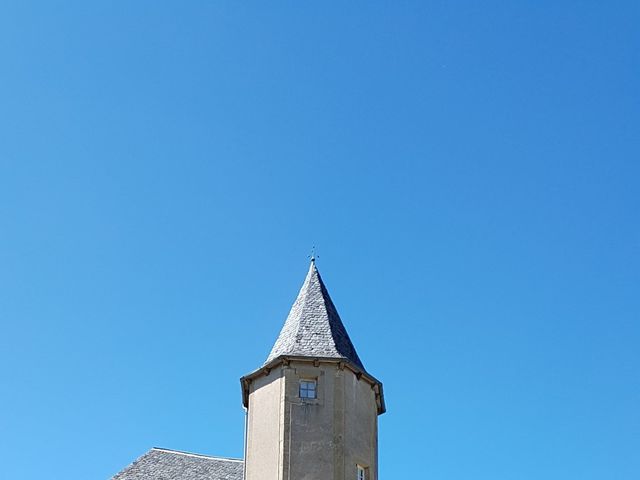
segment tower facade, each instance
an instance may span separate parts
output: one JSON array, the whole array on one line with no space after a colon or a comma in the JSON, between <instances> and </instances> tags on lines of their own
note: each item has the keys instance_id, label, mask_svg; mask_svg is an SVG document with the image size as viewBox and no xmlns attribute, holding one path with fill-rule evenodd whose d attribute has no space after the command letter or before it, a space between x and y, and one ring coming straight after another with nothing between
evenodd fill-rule
<instances>
[{"instance_id":1,"label":"tower facade","mask_svg":"<svg viewBox=\"0 0 640 480\"><path fill-rule=\"evenodd\" d=\"M385 412L382 384L367 372L359 358L315 265L313 259L307 276L281 331L264 365L257 370L241 379L244 405L247 409L245 473L245 480L378 480L377 416Z\"/></svg>"}]
</instances>

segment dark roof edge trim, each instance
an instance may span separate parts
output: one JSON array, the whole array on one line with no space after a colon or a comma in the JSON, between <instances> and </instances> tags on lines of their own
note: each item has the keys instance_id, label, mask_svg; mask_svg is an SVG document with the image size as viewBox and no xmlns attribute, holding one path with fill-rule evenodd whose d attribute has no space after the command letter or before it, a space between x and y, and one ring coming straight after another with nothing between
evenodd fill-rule
<instances>
[{"instance_id":1,"label":"dark roof edge trim","mask_svg":"<svg viewBox=\"0 0 640 480\"><path fill-rule=\"evenodd\" d=\"M346 358L324 357L295 356L289 355L281 355L258 369L240 378L242 393L242 400L244 408L248 408L248 404L249 386L252 380L260 376L269 374L272 369L288 361L294 361L310 363L327 363L338 364L342 363L347 368L360 377L370 383L376 394L376 401L378 409L378 416L386 412L386 405L384 400L383 385L381 382L354 363Z\"/></svg>"}]
</instances>

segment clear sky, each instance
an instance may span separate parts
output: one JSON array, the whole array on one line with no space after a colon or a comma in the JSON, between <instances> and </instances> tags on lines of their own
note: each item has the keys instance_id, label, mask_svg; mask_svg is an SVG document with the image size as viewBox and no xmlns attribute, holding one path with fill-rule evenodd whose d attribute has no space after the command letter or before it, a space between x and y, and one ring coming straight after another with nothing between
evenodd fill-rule
<instances>
[{"instance_id":1,"label":"clear sky","mask_svg":"<svg viewBox=\"0 0 640 480\"><path fill-rule=\"evenodd\" d=\"M234 457L242 456L243 421L239 377L259 367L265 359L305 276L311 245L318 246L318 266L367 369L385 383L388 412L380 418L380 479L637 480L640 476L640 4L636 1L209 2L5 0L0 6L0 455L4 479L107 479L152 446Z\"/></svg>"}]
</instances>

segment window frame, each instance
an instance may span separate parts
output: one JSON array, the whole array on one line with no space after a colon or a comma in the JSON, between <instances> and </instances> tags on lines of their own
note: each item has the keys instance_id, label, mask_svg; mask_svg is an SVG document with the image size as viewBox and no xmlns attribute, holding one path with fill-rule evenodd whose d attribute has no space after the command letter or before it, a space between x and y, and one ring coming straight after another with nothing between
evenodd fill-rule
<instances>
[{"instance_id":1,"label":"window frame","mask_svg":"<svg viewBox=\"0 0 640 480\"><path fill-rule=\"evenodd\" d=\"M367 480L368 478L368 468L363 466L357 463L356 468L357 473L356 480Z\"/></svg>"},{"instance_id":2,"label":"window frame","mask_svg":"<svg viewBox=\"0 0 640 480\"><path fill-rule=\"evenodd\" d=\"M318 383L317 379L302 378L304 379L300 379L298 387L298 396L303 400L317 400L318 396ZM313 396L308 395L313 392ZM312 385L312 388L308 388Z\"/></svg>"}]
</instances>

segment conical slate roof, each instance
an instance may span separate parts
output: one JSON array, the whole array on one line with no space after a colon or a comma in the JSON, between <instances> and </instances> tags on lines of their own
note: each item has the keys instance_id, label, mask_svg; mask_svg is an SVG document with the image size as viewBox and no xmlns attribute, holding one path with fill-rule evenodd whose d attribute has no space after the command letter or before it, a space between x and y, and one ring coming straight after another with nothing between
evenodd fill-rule
<instances>
[{"instance_id":1,"label":"conical slate roof","mask_svg":"<svg viewBox=\"0 0 640 480\"><path fill-rule=\"evenodd\" d=\"M332 358L342 358L365 370L321 278L314 261L312 259L308 273L277 340L268 357L266 363L284 355Z\"/></svg>"}]
</instances>

